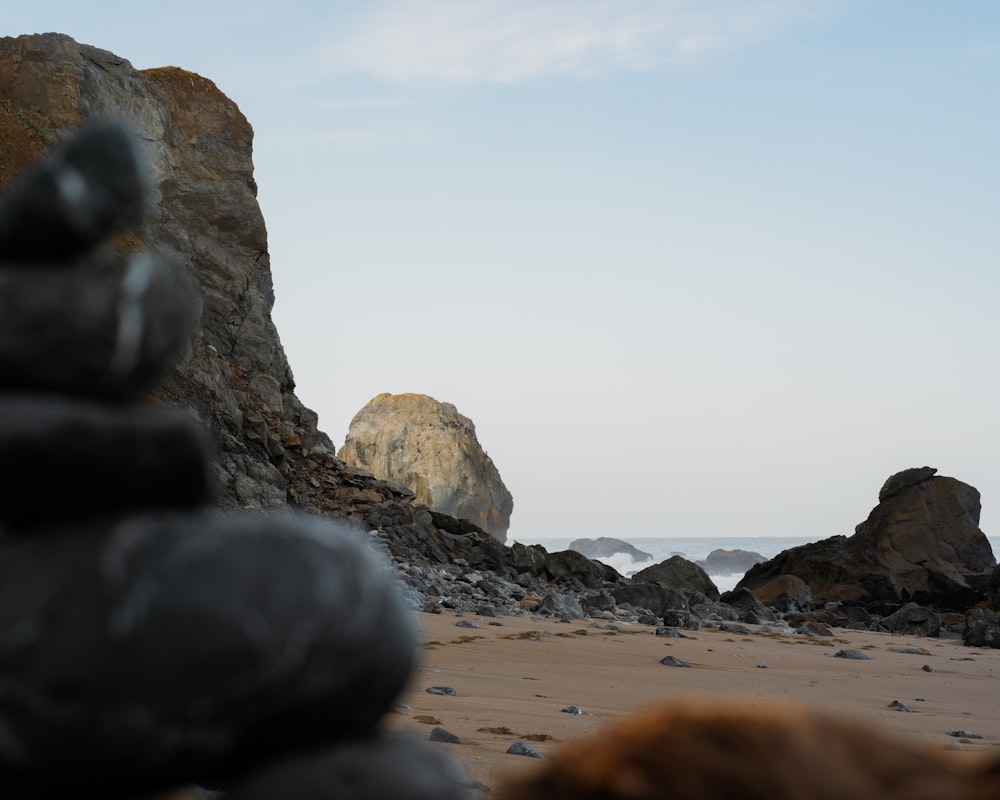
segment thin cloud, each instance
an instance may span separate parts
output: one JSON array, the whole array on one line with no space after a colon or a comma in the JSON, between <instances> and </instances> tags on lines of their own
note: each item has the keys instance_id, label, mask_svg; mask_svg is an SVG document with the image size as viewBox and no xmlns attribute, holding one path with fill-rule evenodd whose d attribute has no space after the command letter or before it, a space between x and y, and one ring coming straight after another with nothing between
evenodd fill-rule
<instances>
[{"instance_id":1,"label":"thin cloud","mask_svg":"<svg viewBox=\"0 0 1000 800\"><path fill-rule=\"evenodd\" d=\"M328 44L321 57L327 69L335 73L362 73L385 82L431 84L511 83L550 76L591 75L616 70L650 70L669 64L692 62L761 42L807 19L818 16L839 0L816 0L807 4L799 0L460 0L428 0L418 3L407 0L388 0L358 20L355 29Z\"/></svg>"}]
</instances>

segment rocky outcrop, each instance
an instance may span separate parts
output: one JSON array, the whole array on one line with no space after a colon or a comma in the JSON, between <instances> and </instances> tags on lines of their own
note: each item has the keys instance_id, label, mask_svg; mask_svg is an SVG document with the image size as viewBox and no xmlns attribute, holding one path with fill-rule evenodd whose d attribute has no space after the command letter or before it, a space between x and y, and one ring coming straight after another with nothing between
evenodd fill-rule
<instances>
[{"instance_id":1,"label":"rocky outcrop","mask_svg":"<svg viewBox=\"0 0 1000 800\"><path fill-rule=\"evenodd\" d=\"M584 538L573 540L568 548L594 559L608 558L617 554L623 554L628 556L635 562L649 561L653 559L652 554L642 551L625 541L610 537L599 537L595 539Z\"/></svg>"},{"instance_id":2,"label":"rocky outcrop","mask_svg":"<svg viewBox=\"0 0 1000 800\"><path fill-rule=\"evenodd\" d=\"M879 495L880 501L851 537L838 536L785 551L770 561L754 566L737 585L756 591L780 576L793 575L805 582L818 606L831 601L906 603L911 601L943 610L964 611L982 599L982 589L996 563L986 536L979 528L980 500L978 490L953 478L938 476L933 468L923 467L901 471L887 480Z\"/></svg>"},{"instance_id":3,"label":"rocky outcrop","mask_svg":"<svg viewBox=\"0 0 1000 800\"><path fill-rule=\"evenodd\" d=\"M501 541L505 541L514 502L492 461L478 442L473 422L458 412L454 405L424 395L383 393L372 399L352 420L346 440L338 455L348 465L370 471L375 477L406 487L414 493L415 502L472 522Z\"/></svg>"},{"instance_id":4,"label":"rocky outcrop","mask_svg":"<svg viewBox=\"0 0 1000 800\"><path fill-rule=\"evenodd\" d=\"M715 602L720 598L719 591L707 574L702 568L680 556L672 556L671 558L637 572L632 578L634 583L659 582L666 586L691 592L699 592Z\"/></svg>"},{"instance_id":5,"label":"rocky outcrop","mask_svg":"<svg viewBox=\"0 0 1000 800\"><path fill-rule=\"evenodd\" d=\"M696 561L695 563L710 574L723 575L728 574L732 575L744 573L756 564L767 560L763 555L754 551L749 551L741 549L715 549L703 560Z\"/></svg>"}]
</instances>

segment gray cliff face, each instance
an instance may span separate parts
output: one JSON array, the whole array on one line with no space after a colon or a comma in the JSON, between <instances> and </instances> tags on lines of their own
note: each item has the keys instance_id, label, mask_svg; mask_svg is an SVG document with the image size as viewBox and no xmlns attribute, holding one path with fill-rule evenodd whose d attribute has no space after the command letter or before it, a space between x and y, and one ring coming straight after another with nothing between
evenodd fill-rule
<instances>
[{"instance_id":1,"label":"gray cliff face","mask_svg":"<svg viewBox=\"0 0 1000 800\"><path fill-rule=\"evenodd\" d=\"M384 393L372 399L353 419L344 445L338 455L347 464L370 471L378 478L396 483L414 492L416 502L472 522L501 541L505 541L514 502L492 461L479 444L472 421L458 412L453 404L439 402L425 395Z\"/></svg>"}]
</instances>

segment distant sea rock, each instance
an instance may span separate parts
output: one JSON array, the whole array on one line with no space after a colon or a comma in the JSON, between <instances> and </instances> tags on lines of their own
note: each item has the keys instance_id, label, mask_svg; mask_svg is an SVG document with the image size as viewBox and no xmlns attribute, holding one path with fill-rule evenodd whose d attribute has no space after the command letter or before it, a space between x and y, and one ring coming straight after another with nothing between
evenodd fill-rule
<instances>
[{"instance_id":1,"label":"distant sea rock","mask_svg":"<svg viewBox=\"0 0 1000 800\"><path fill-rule=\"evenodd\" d=\"M568 548L593 559L608 558L616 554L625 554L637 562L653 560L653 555L638 549L627 542L611 537L599 537L595 539L584 538L573 540Z\"/></svg>"},{"instance_id":2,"label":"distant sea rock","mask_svg":"<svg viewBox=\"0 0 1000 800\"><path fill-rule=\"evenodd\" d=\"M420 394L383 394L372 399L352 420L346 440L337 456L349 465L367 470L379 479L393 482L415 493L415 502L472 522L500 541L505 541L513 506L513 499L494 464L479 443L473 421L459 413L454 405Z\"/></svg>"},{"instance_id":3,"label":"distant sea rock","mask_svg":"<svg viewBox=\"0 0 1000 800\"><path fill-rule=\"evenodd\" d=\"M707 572L716 575L744 573L756 564L766 561L766 557L757 552L740 549L715 549L703 560L695 562Z\"/></svg>"},{"instance_id":4,"label":"distant sea rock","mask_svg":"<svg viewBox=\"0 0 1000 800\"><path fill-rule=\"evenodd\" d=\"M952 477L937 476L935 468L917 467L892 475L880 490L878 504L851 537L837 536L782 552L772 560L753 566L737 586L755 591L782 575L796 575L809 587L817 606L833 601L905 603L911 601L938 609L962 611L983 599L985 587L996 564L988 539L979 527L981 504L978 490Z\"/></svg>"}]
</instances>

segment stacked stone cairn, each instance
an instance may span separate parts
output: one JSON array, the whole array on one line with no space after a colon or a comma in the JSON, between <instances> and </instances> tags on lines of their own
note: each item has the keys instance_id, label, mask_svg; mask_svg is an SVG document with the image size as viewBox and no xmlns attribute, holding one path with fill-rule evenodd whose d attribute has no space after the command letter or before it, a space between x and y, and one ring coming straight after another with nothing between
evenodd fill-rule
<instances>
[{"instance_id":1,"label":"stacked stone cairn","mask_svg":"<svg viewBox=\"0 0 1000 800\"><path fill-rule=\"evenodd\" d=\"M148 797L175 787L244 800L315 798L448 798L464 796L464 788L452 765L426 742L390 737L378 725L413 671L415 626L390 573L358 530L302 514L224 513L214 508L208 440L193 413L144 403L144 395L186 350L195 326L199 295L187 269L149 251L123 255L112 237L138 222L150 195L142 148L129 129L111 122L93 127L62 146L0 201L0 797L9 800L79 797Z\"/></svg>"}]
</instances>

